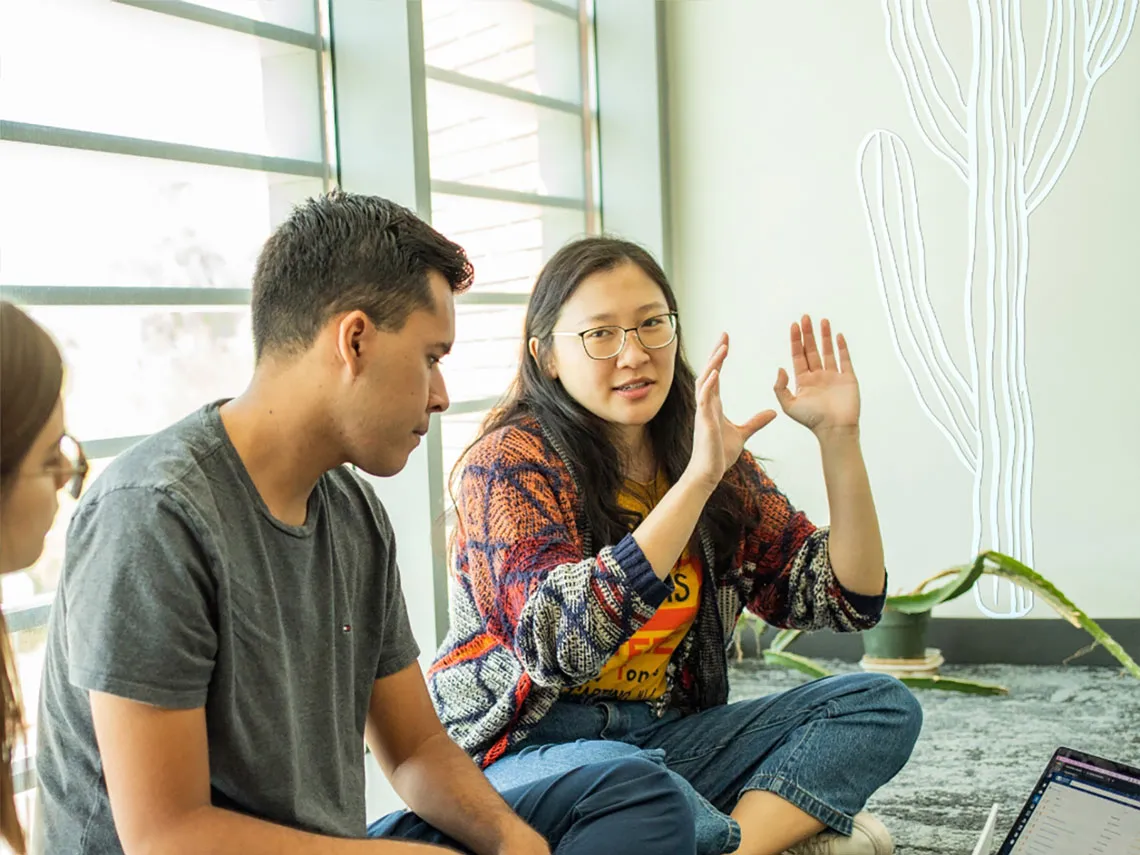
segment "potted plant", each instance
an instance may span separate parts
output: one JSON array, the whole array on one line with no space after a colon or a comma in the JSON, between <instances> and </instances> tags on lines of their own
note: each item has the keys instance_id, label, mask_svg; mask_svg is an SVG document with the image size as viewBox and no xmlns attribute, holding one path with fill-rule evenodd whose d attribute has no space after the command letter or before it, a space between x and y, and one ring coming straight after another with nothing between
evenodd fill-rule
<instances>
[{"instance_id":1,"label":"potted plant","mask_svg":"<svg viewBox=\"0 0 1140 855\"><path fill-rule=\"evenodd\" d=\"M926 647L926 633L933 608L965 594L985 574L1010 580L1032 591L1072 625L1085 629L1094 640L1120 662L1129 674L1140 679L1140 667L1111 636L1053 585L1026 565L1001 553L989 551L980 554L972 563L948 569L926 580L911 592L887 596L882 619L876 627L862 634L865 654L861 663L865 669L892 673L913 688L936 688L982 694L1004 694L1008 690L996 684L940 676L937 672L943 661L938 651ZM778 633L763 654L767 662L798 670L815 677L828 676L831 672L815 660L790 652L788 648L801 634L801 630L785 630ZM749 615L754 630L759 620Z\"/></svg>"}]
</instances>

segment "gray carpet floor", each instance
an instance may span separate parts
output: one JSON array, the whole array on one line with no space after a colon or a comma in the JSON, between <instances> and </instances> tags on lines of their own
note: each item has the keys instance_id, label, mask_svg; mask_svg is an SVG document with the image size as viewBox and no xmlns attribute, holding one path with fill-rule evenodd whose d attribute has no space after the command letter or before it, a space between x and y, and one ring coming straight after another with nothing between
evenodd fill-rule
<instances>
[{"instance_id":1,"label":"gray carpet floor","mask_svg":"<svg viewBox=\"0 0 1140 855\"><path fill-rule=\"evenodd\" d=\"M941 691L918 691L925 715L923 731L909 765L871 800L868 808L881 817L893 833L899 855L969 855L993 802L1002 804L996 845L1001 841L1054 750L1061 745L1140 766L1140 681L1109 668L999 666L943 667L942 674L995 682L1010 688L1009 696L982 697ZM790 688L806 680L803 676L748 660L732 667L732 700L759 696ZM855 670L852 664L832 662L827 665L838 672Z\"/></svg>"}]
</instances>

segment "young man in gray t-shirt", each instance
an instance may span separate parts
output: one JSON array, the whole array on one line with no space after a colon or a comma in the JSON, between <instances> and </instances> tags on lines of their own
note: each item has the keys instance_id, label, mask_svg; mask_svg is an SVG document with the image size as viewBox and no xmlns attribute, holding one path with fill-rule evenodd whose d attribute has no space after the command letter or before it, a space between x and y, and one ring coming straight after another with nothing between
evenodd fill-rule
<instances>
[{"instance_id":1,"label":"young man in gray t-shirt","mask_svg":"<svg viewBox=\"0 0 1140 855\"><path fill-rule=\"evenodd\" d=\"M486 855L591 855L603 852L694 853L692 811L664 768L642 759L592 764L499 796L441 726L426 691L401 591L393 531L373 491L345 463L379 477L397 474L448 399L438 364L454 339L454 294L469 286L473 274L463 250L387 200L336 192L301 205L265 244L251 289L256 372L242 396L206 406L120 455L81 501L69 529L66 560L51 624L41 705L38 761L47 853L54 855L282 855L461 851ZM364 740L411 811L375 826L384 837L367 839L364 799Z\"/></svg>"}]
</instances>

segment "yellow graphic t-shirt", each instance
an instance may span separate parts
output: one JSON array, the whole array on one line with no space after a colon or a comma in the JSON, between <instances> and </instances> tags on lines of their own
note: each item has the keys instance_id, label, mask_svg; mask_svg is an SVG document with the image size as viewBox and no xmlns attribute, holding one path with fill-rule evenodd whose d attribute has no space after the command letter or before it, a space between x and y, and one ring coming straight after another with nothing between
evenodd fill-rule
<instances>
[{"instance_id":1,"label":"yellow graphic t-shirt","mask_svg":"<svg viewBox=\"0 0 1140 855\"><path fill-rule=\"evenodd\" d=\"M656 700L664 694L666 687L666 667L673 653L680 645L695 620L700 602L699 595L702 580L701 565L686 548L670 574L674 587L673 593L658 609L654 616L631 637L606 664L598 678L568 690L572 694L603 695L623 700ZM645 517L670 487L662 475L652 484L628 483L619 498L620 506Z\"/></svg>"}]
</instances>

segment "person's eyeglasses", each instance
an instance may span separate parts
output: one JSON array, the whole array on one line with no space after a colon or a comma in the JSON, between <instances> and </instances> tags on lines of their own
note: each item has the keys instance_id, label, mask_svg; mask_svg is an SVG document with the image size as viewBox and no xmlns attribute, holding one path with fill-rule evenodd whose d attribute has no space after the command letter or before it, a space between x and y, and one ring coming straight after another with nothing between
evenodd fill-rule
<instances>
[{"instance_id":1,"label":"person's eyeglasses","mask_svg":"<svg viewBox=\"0 0 1140 855\"><path fill-rule=\"evenodd\" d=\"M618 356L625 347L628 333L633 332L642 347L651 350L663 349L673 343L677 334L677 312L671 312L647 318L634 328L624 328L617 326L604 326L592 328L581 332L555 331L550 334L557 336L580 336L584 350L589 357L596 360L606 360Z\"/></svg>"},{"instance_id":2,"label":"person's eyeglasses","mask_svg":"<svg viewBox=\"0 0 1140 855\"><path fill-rule=\"evenodd\" d=\"M60 489L64 489L73 499L78 499L80 495L90 467L81 446L78 441L67 433L60 440L60 461L47 466L47 472L55 477Z\"/></svg>"}]
</instances>

